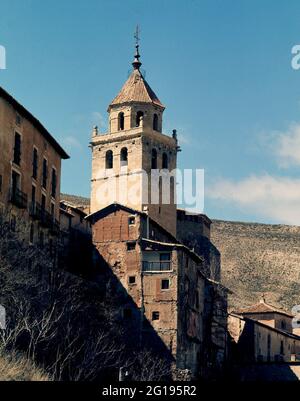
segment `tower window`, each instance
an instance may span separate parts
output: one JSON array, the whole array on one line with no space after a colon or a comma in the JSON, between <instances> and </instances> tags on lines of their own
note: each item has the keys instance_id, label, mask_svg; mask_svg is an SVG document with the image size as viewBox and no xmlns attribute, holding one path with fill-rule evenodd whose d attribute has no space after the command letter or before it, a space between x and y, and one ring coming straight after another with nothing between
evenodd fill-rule
<instances>
[{"instance_id":1,"label":"tower window","mask_svg":"<svg viewBox=\"0 0 300 401\"><path fill-rule=\"evenodd\" d=\"M152 153L151 166L152 169L157 169L157 153L156 149L152 149Z\"/></svg>"},{"instance_id":2,"label":"tower window","mask_svg":"<svg viewBox=\"0 0 300 401\"><path fill-rule=\"evenodd\" d=\"M169 279L162 279L161 282L161 289L164 290L168 290L170 286L170 284Z\"/></svg>"},{"instance_id":3,"label":"tower window","mask_svg":"<svg viewBox=\"0 0 300 401\"><path fill-rule=\"evenodd\" d=\"M128 284L135 284L136 282L136 276L129 276L128 279Z\"/></svg>"},{"instance_id":4,"label":"tower window","mask_svg":"<svg viewBox=\"0 0 300 401\"><path fill-rule=\"evenodd\" d=\"M136 246L136 242L134 241L132 242L128 242L127 245L127 251L134 251Z\"/></svg>"},{"instance_id":5,"label":"tower window","mask_svg":"<svg viewBox=\"0 0 300 401\"><path fill-rule=\"evenodd\" d=\"M157 311L153 311L152 314L152 321L157 320L159 320L160 316L159 312Z\"/></svg>"},{"instance_id":6,"label":"tower window","mask_svg":"<svg viewBox=\"0 0 300 401\"><path fill-rule=\"evenodd\" d=\"M113 152L110 150L109 149L106 153L106 169L110 169L113 168Z\"/></svg>"},{"instance_id":7,"label":"tower window","mask_svg":"<svg viewBox=\"0 0 300 401\"><path fill-rule=\"evenodd\" d=\"M153 130L158 131L158 117L156 113L153 115Z\"/></svg>"},{"instance_id":8,"label":"tower window","mask_svg":"<svg viewBox=\"0 0 300 401\"><path fill-rule=\"evenodd\" d=\"M141 122L143 118L144 113L142 111L138 111L136 115L136 127L139 127L141 124Z\"/></svg>"},{"instance_id":9,"label":"tower window","mask_svg":"<svg viewBox=\"0 0 300 401\"><path fill-rule=\"evenodd\" d=\"M128 152L127 148L123 148L121 149L120 158L121 166L127 166L128 164Z\"/></svg>"},{"instance_id":10,"label":"tower window","mask_svg":"<svg viewBox=\"0 0 300 401\"><path fill-rule=\"evenodd\" d=\"M128 224L130 225L134 225L135 223L135 216L129 216L128 220Z\"/></svg>"},{"instance_id":11,"label":"tower window","mask_svg":"<svg viewBox=\"0 0 300 401\"><path fill-rule=\"evenodd\" d=\"M118 115L118 130L124 130L124 113L122 112L121 111Z\"/></svg>"},{"instance_id":12,"label":"tower window","mask_svg":"<svg viewBox=\"0 0 300 401\"><path fill-rule=\"evenodd\" d=\"M166 153L163 153L162 158L162 168L164 169L168 169L168 157Z\"/></svg>"}]
</instances>

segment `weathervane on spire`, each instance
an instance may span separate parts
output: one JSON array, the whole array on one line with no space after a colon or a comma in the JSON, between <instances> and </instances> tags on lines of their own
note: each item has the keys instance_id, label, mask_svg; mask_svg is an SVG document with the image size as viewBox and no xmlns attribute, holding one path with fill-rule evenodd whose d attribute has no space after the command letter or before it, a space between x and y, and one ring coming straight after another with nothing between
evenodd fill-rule
<instances>
[{"instance_id":1,"label":"weathervane on spire","mask_svg":"<svg viewBox=\"0 0 300 401\"><path fill-rule=\"evenodd\" d=\"M139 51L139 47L140 35L139 37L140 31L138 24L136 27L136 30L134 34L135 44L136 50L133 63L132 64L134 68L135 69L139 69L142 64L139 60L140 56Z\"/></svg>"}]
</instances>

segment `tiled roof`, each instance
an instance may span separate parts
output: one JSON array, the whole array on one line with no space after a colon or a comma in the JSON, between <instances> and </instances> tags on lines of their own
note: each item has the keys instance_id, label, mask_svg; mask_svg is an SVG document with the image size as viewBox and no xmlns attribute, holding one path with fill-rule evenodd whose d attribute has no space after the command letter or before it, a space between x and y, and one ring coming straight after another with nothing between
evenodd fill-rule
<instances>
[{"instance_id":1,"label":"tiled roof","mask_svg":"<svg viewBox=\"0 0 300 401\"><path fill-rule=\"evenodd\" d=\"M159 106L164 108L163 104L160 101L149 85L144 78L139 70L140 69L134 69L122 88L118 95L114 98L110 105L111 106L131 102L151 103Z\"/></svg>"},{"instance_id":2,"label":"tiled roof","mask_svg":"<svg viewBox=\"0 0 300 401\"><path fill-rule=\"evenodd\" d=\"M292 315L284 311L274 307L268 304L263 301L261 301L258 303L243 309L237 310L236 309L235 313L240 314L244 314L263 313L277 313L286 315L292 317Z\"/></svg>"}]
</instances>

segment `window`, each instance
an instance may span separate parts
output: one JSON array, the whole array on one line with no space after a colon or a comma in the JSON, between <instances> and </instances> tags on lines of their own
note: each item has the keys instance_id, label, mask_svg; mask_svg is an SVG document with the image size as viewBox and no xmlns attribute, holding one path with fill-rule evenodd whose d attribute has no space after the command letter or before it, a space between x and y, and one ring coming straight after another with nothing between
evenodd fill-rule
<instances>
[{"instance_id":1,"label":"window","mask_svg":"<svg viewBox=\"0 0 300 401\"><path fill-rule=\"evenodd\" d=\"M21 157L21 138L20 134L16 133L15 134L14 151L14 153L13 162L18 165L20 165Z\"/></svg>"},{"instance_id":2,"label":"window","mask_svg":"<svg viewBox=\"0 0 300 401\"><path fill-rule=\"evenodd\" d=\"M141 125L141 124L143 117L144 113L142 111L138 111L136 115L136 127L140 127Z\"/></svg>"},{"instance_id":3,"label":"window","mask_svg":"<svg viewBox=\"0 0 300 401\"><path fill-rule=\"evenodd\" d=\"M16 216L14 215L11 216L10 225L11 231L16 231Z\"/></svg>"},{"instance_id":4,"label":"window","mask_svg":"<svg viewBox=\"0 0 300 401\"><path fill-rule=\"evenodd\" d=\"M162 168L164 169L168 169L168 157L166 153L163 153L162 158Z\"/></svg>"},{"instance_id":5,"label":"window","mask_svg":"<svg viewBox=\"0 0 300 401\"><path fill-rule=\"evenodd\" d=\"M106 153L106 169L110 169L113 168L113 152L110 150L109 149Z\"/></svg>"},{"instance_id":6,"label":"window","mask_svg":"<svg viewBox=\"0 0 300 401\"><path fill-rule=\"evenodd\" d=\"M161 282L161 289L164 290L168 290L170 286L170 284L169 279L162 279Z\"/></svg>"},{"instance_id":7,"label":"window","mask_svg":"<svg viewBox=\"0 0 300 401\"><path fill-rule=\"evenodd\" d=\"M134 225L135 223L135 216L130 216L128 219L128 224L130 225Z\"/></svg>"},{"instance_id":8,"label":"window","mask_svg":"<svg viewBox=\"0 0 300 401\"><path fill-rule=\"evenodd\" d=\"M152 153L151 166L152 169L157 169L157 153L156 149L152 149Z\"/></svg>"},{"instance_id":9,"label":"window","mask_svg":"<svg viewBox=\"0 0 300 401\"><path fill-rule=\"evenodd\" d=\"M126 319L131 319L132 317L132 309L128 308L125 308L123 311L123 317Z\"/></svg>"},{"instance_id":10,"label":"window","mask_svg":"<svg viewBox=\"0 0 300 401\"><path fill-rule=\"evenodd\" d=\"M42 249L44 245L44 232L42 231L40 231L39 236L39 244Z\"/></svg>"},{"instance_id":11,"label":"window","mask_svg":"<svg viewBox=\"0 0 300 401\"><path fill-rule=\"evenodd\" d=\"M129 276L128 279L128 283L131 284L135 284L136 282L136 277L134 276Z\"/></svg>"},{"instance_id":12,"label":"window","mask_svg":"<svg viewBox=\"0 0 300 401\"><path fill-rule=\"evenodd\" d=\"M2 191L2 175L0 175L0 194Z\"/></svg>"},{"instance_id":13,"label":"window","mask_svg":"<svg viewBox=\"0 0 300 401\"><path fill-rule=\"evenodd\" d=\"M171 254L168 252L164 253L161 253L160 255L160 259L161 263L163 261L170 261L171 259Z\"/></svg>"},{"instance_id":14,"label":"window","mask_svg":"<svg viewBox=\"0 0 300 401\"><path fill-rule=\"evenodd\" d=\"M43 212L46 208L46 197L43 193L42 196L42 200L41 205Z\"/></svg>"},{"instance_id":15,"label":"window","mask_svg":"<svg viewBox=\"0 0 300 401\"><path fill-rule=\"evenodd\" d=\"M156 113L153 115L153 130L158 131L158 117Z\"/></svg>"},{"instance_id":16,"label":"window","mask_svg":"<svg viewBox=\"0 0 300 401\"><path fill-rule=\"evenodd\" d=\"M123 148L121 149L120 158L120 163L121 167L123 166L127 166L128 164L128 152L127 148Z\"/></svg>"},{"instance_id":17,"label":"window","mask_svg":"<svg viewBox=\"0 0 300 401\"><path fill-rule=\"evenodd\" d=\"M128 242L127 245L127 251L131 251L135 250L135 247L136 243L134 242Z\"/></svg>"},{"instance_id":18,"label":"window","mask_svg":"<svg viewBox=\"0 0 300 401\"><path fill-rule=\"evenodd\" d=\"M152 321L159 320L160 315L158 311L153 311L152 314Z\"/></svg>"},{"instance_id":19,"label":"window","mask_svg":"<svg viewBox=\"0 0 300 401\"><path fill-rule=\"evenodd\" d=\"M32 205L34 205L36 200L36 188L33 184L32 186L32 190L31 197Z\"/></svg>"},{"instance_id":20,"label":"window","mask_svg":"<svg viewBox=\"0 0 300 401\"><path fill-rule=\"evenodd\" d=\"M53 203L51 203L51 215L54 219L55 215L55 204Z\"/></svg>"},{"instance_id":21,"label":"window","mask_svg":"<svg viewBox=\"0 0 300 401\"><path fill-rule=\"evenodd\" d=\"M52 169L52 173L51 186L51 195L54 199L56 196L57 179L56 171L53 167Z\"/></svg>"},{"instance_id":22,"label":"window","mask_svg":"<svg viewBox=\"0 0 300 401\"><path fill-rule=\"evenodd\" d=\"M43 188L46 188L47 186L47 182L48 170L47 161L44 157L43 161L43 165L42 178L42 184Z\"/></svg>"},{"instance_id":23,"label":"window","mask_svg":"<svg viewBox=\"0 0 300 401\"><path fill-rule=\"evenodd\" d=\"M17 193L20 188L20 180L21 180L20 176L21 175L14 171L12 171L12 196L16 196Z\"/></svg>"},{"instance_id":24,"label":"window","mask_svg":"<svg viewBox=\"0 0 300 401\"><path fill-rule=\"evenodd\" d=\"M33 163L32 161L33 167L32 176L35 180L37 178L38 170L38 152L36 148L34 148L33 151Z\"/></svg>"},{"instance_id":25,"label":"window","mask_svg":"<svg viewBox=\"0 0 300 401\"><path fill-rule=\"evenodd\" d=\"M121 111L118 115L118 130L124 130L124 113L122 112Z\"/></svg>"},{"instance_id":26,"label":"window","mask_svg":"<svg viewBox=\"0 0 300 401\"><path fill-rule=\"evenodd\" d=\"M16 114L16 125L20 126L21 124L21 116L18 114Z\"/></svg>"},{"instance_id":27,"label":"window","mask_svg":"<svg viewBox=\"0 0 300 401\"><path fill-rule=\"evenodd\" d=\"M284 355L284 344L282 340L280 343L280 354L283 355Z\"/></svg>"},{"instance_id":28,"label":"window","mask_svg":"<svg viewBox=\"0 0 300 401\"><path fill-rule=\"evenodd\" d=\"M281 323L281 329L285 330L286 328L286 324L284 320L282 320Z\"/></svg>"},{"instance_id":29,"label":"window","mask_svg":"<svg viewBox=\"0 0 300 401\"><path fill-rule=\"evenodd\" d=\"M32 244L34 243L34 226L32 223L30 226L30 239L29 239Z\"/></svg>"}]
</instances>

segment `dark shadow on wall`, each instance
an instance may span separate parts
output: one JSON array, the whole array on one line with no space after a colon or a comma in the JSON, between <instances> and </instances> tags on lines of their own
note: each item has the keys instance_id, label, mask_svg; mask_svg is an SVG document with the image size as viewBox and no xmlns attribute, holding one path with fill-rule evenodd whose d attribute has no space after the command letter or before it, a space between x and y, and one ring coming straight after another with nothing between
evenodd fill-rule
<instances>
[{"instance_id":1,"label":"dark shadow on wall","mask_svg":"<svg viewBox=\"0 0 300 401\"><path fill-rule=\"evenodd\" d=\"M98 283L105 287L105 298L107 305L111 305L111 309L113 312L110 317L112 322L123 331L123 336L127 349L131 352L137 353L140 352L148 354L152 359L157 361L157 365L165 371L164 380L171 379L171 366L174 360L170 350L162 340L146 317L142 308L139 308L119 279L114 273L111 267L94 248L94 258L92 280ZM131 380L131 375L135 377L133 370L139 370L138 366L130 366L129 364L128 369L129 375L128 379Z\"/></svg>"}]
</instances>

